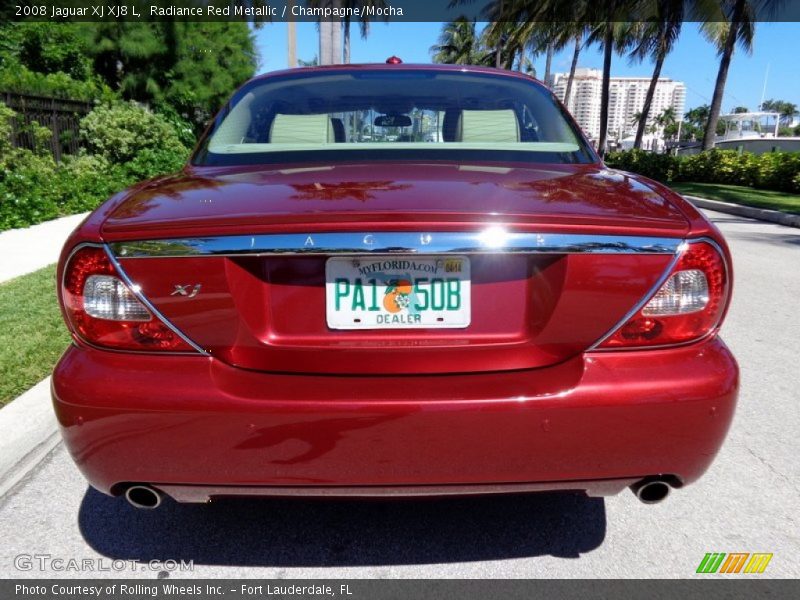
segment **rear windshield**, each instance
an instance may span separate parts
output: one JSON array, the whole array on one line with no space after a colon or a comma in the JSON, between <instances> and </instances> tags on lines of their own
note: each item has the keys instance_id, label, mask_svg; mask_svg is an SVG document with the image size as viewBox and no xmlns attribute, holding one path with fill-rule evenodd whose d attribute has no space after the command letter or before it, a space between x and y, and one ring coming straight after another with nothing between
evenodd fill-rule
<instances>
[{"instance_id":1,"label":"rear windshield","mask_svg":"<svg viewBox=\"0 0 800 600\"><path fill-rule=\"evenodd\" d=\"M595 157L549 93L540 86L517 78L486 74L423 70L362 70L351 72L315 72L254 80L239 90L218 117L191 162L196 165L235 165L353 160L473 160L510 162L593 163Z\"/></svg>"}]
</instances>

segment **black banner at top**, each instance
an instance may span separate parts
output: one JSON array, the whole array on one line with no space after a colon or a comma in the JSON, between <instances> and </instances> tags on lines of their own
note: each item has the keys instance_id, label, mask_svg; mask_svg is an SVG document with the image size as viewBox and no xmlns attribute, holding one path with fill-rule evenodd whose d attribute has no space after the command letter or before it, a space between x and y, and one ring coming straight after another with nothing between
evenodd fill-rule
<instances>
[{"instance_id":1,"label":"black banner at top","mask_svg":"<svg viewBox=\"0 0 800 600\"><path fill-rule=\"evenodd\" d=\"M370 0L361 2L346 0L219 0L208 2L196 0L0 0L0 19L61 22L66 21L238 21L261 22L303 21L308 22L345 20L356 21L439 22L454 20L461 17L478 21L597 22L627 22L652 20L655 2L644 0L565 0L559 3L546 3L536 0L513 2L506 0ZM800 0L745 0L747 19L754 21L800 21ZM718 0L714 2L686 0L684 6L685 21L726 21L732 16L736 0Z\"/></svg>"}]
</instances>

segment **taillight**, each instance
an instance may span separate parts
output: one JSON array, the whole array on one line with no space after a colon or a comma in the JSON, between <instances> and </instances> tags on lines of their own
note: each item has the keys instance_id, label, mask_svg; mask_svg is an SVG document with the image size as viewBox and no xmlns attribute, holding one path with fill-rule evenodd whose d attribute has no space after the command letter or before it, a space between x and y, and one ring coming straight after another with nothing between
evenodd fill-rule
<instances>
[{"instance_id":1,"label":"taillight","mask_svg":"<svg viewBox=\"0 0 800 600\"><path fill-rule=\"evenodd\" d=\"M675 345L696 341L715 331L719 325L727 305L729 293L729 277L723 257L715 246L705 241L687 243L668 278L642 308L600 344L598 348L620 348Z\"/></svg>"},{"instance_id":2,"label":"taillight","mask_svg":"<svg viewBox=\"0 0 800 600\"><path fill-rule=\"evenodd\" d=\"M83 340L93 345L122 350L191 352L195 349L154 315L137 297L133 290L125 283L102 248L86 246L73 253L65 268L62 291L65 310L73 331Z\"/></svg>"}]
</instances>

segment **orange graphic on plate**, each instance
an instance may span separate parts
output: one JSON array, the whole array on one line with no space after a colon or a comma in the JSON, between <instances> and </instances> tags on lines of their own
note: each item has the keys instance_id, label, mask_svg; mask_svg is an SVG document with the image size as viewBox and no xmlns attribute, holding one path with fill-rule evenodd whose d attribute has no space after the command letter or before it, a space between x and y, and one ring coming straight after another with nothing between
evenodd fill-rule
<instances>
[{"instance_id":1,"label":"orange graphic on plate","mask_svg":"<svg viewBox=\"0 0 800 600\"><path fill-rule=\"evenodd\" d=\"M385 309L391 313L396 313L407 307L409 303L409 295L412 290L411 282L402 278L401 280L392 280L386 289L383 304Z\"/></svg>"}]
</instances>

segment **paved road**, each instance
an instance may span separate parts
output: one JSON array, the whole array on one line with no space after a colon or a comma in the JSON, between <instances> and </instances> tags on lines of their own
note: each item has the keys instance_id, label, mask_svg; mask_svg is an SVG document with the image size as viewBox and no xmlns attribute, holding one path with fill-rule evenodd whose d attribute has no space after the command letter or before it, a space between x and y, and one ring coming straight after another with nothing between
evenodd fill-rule
<instances>
[{"instance_id":1,"label":"paved road","mask_svg":"<svg viewBox=\"0 0 800 600\"><path fill-rule=\"evenodd\" d=\"M722 334L741 362L743 387L738 412L728 440L710 472L698 483L673 494L663 505L643 506L629 493L603 500L560 495L398 502L238 501L204 507L168 505L155 512L138 512L88 489L60 445L0 506L0 577L41 576L38 571L20 572L13 567L16 554L47 554L63 559L104 558L106 569L113 559L193 559L194 571L181 576L213 577L690 577L706 551L773 552L774 556L765 576L800 577L800 528L797 521L800 504L800 306L800 230L713 213L732 246L737 272L735 301ZM123 574L154 578L159 571L140 570ZM58 576L79 576L69 571Z\"/></svg>"}]
</instances>

